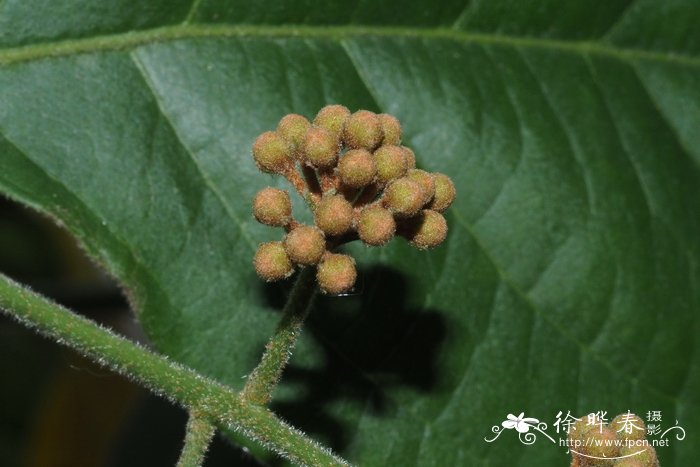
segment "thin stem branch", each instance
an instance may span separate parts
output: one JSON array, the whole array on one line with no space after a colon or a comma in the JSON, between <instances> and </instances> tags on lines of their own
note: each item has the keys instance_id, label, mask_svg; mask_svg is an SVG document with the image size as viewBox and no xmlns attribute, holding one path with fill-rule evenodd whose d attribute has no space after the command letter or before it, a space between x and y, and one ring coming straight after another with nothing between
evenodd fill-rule
<instances>
[{"instance_id":1,"label":"thin stem branch","mask_svg":"<svg viewBox=\"0 0 700 467\"><path fill-rule=\"evenodd\" d=\"M289 182L303 199L315 206L320 198L320 194L310 191L310 187L308 187L306 181L298 171L292 166L290 166L281 173Z\"/></svg>"},{"instance_id":2,"label":"thin stem branch","mask_svg":"<svg viewBox=\"0 0 700 467\"><path fill-rule=\"evenodd\" d=\"M190 415L186 428L186 434L183 448L176 467L200 467L203 465L205 456L212 439L216 431L215 425L206 417L195 411L191 411Z\"/></svg>"},{"instance_id":3,"label":"thin stem branch","mask_svg":"<svg viewBox=\"0 0 700 467\"><path fill-rule=\"evenodd\" d=\"M307 267L301 271L283 311L283 315L273 335L267 344L265 352L259 364L248 377L246 384L241 394L242 400L263 406L270 402L272 393L290 357L305 319L311 307L316 290L315 283L315 268Z\"/></svg>"},{"instance_id":4,"label":"thin stem branch","mask_svg":"<svg viewBox=\"0 0 700 467\"><path fill-rule=\"evenodd\" d=\"M315 169L306 165L307 164L302 163L301 168L303 175L308 187L308 191L318 196L322 194L321 186L320 185L317 174Z\"/></svg>"},{"instance_id":5,"label":"thin stem branch","mask_svg":"<svg viewBox=\"0 0 700 467\"><path fill-rule=\"evenodd\" d=\"M188 368L173 362L117 335L93 322L74 313L34 293L0 274L0 310L8 315L60 343L76 350L99 363L146 386L156 393L166 397L192 411L197 411L210 419L239 432L248 438L264 445L295 463L303 465L348 466L347 462L294 428L283 422L266 408L244 401L235 391Z\"/></svg>"}]
</instances>

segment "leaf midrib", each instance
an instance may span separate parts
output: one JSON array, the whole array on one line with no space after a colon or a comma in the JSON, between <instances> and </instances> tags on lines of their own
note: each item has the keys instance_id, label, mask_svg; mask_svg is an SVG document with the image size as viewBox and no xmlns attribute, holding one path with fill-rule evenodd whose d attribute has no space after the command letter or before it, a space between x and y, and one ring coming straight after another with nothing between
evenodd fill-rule
<instances>
[{"instance_id":1,"label":"leaf midrib","mask_svg":"<svg viewBox=\"0 0 700 467\"><path fill-rule=\"evenodd\" d=\"M441 40L465 43L557 51L570 54L608 56L624 61L644 60L654 62L673 63L700 68L700 57L694 55L618 47L601 41L569 41L545 38L477 33L445 28L424 28L373 26L315 26L293 25L266 26L254 25L207 25L182 23L178 25L107 35L76 39L71 39L0 49L0 66L105 51L126 50L148 44L186 39L239 37L258 38L291 38L340 40L356 38L377 38Z\"/></svg>"}]
</instances>

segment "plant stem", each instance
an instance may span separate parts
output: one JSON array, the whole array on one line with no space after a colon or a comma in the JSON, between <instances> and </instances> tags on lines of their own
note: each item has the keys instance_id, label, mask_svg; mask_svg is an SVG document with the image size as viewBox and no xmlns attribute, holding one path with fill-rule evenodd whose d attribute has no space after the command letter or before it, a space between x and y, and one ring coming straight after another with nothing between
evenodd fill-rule
<instances>
[{"instance_id":1,"label":"plant stem","mask_svg":"<svg viewBox=\"0 0 700 467\"><path fill-rule=\"evenodd\" d=\"M235 391L190 369L171 361L117 335L93 322L74 313L28 290L0 273L0 310L19 321L62 344L70 347L89 357L98 363L145 385L153 391L187 408L235 430L252 440L259 442L295 463L303 465L348 466L347 462L279 419L266 408L245 402Z\"/></svg>"},{"instance_id":2,"label":"plant stem","mask_svg":"<svg viewBox=\"0 0 700 467\"><path fill-rule=\"evenodd\" d=\"M202 467L206 452L213 437L216 431L216 426L198 412L192 411L189 418L186 428L186 434L183 448L176 467Z\"/></svg>"},{"instance_id":3,"label":"plant stem","mask_svg":"<svg viewBox=\"0 0 700 467\"><path fill-rule=\"evenodd\" d=\"M302 269L283 310L283 315L273 335L267 344L265 352L259 364L248 377L246 384L241 394L242 400L264 406L270 402L272 393L290 357L306 317L311 308L316 291L315 280L315 268L307 267Z\"/></svg>"}]
</instances>

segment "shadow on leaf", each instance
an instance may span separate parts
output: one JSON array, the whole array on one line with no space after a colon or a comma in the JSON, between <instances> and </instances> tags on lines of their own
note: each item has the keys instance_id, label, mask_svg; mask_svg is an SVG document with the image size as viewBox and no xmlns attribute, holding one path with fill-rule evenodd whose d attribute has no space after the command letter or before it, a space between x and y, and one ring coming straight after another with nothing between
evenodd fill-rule
<instances>
[{"instance_id":1,"label":"shadow on leaf","mask_svg":"<svg viewBox=\"0 0 700 467\"><path fill-rule=\"evenodd\" d=\"M305 327L304 334L311 337L321 351L311 364L292 362L285 370L282 380L282 386L276 394L272 406L273 410L286 420L342 453L350 441L351 427L346 427L337 412L341 405L353 404L374 416L393 417L397 410L387 393L398 387L410 388L421 393L426 393L436 388L438 377L435 361L447 331L444 315L440 310L411 307L407 302L410 284L407 276L395 269L383 266L377 266L365 271L360 271L360 294L344 297L319 296ZM278 309L282 309L285 294L280 284L265 286L268 303Z\"/></svg>"}]
</instances>

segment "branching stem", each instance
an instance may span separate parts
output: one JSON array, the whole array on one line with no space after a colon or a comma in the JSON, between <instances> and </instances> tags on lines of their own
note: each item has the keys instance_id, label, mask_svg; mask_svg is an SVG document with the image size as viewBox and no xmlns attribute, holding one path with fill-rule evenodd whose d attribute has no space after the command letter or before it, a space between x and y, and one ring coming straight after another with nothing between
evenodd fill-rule
<instances>
[{"instance_id":1,"label":"branching stem","mask_svg":"<svg viewBox=\"0 0 700 467\"><path fill-rule=\"evenodd\" d=\"M0 273L0 310L21 322L60 343L76 350L99 363L148 387L154 392L206 417L220 425L232 428L245 436L266 446L294 463L303 465L348 466L347 462L279 419L266 408L246 401L230 388L169 360L119 336L89 320L77 315L21 286Z\"/></svg>"},{"instance_id":2,"label":"branching stem","mask_svg":"<svg viewBox=\"0 0 700 467\"><path fill-rule=\"evenodd\" d=\"M273 335L267 344L265 352L259 364L248 377L247 382L242 392L242 400L265 407L270 402L272 393L290 357L306 317L311 307L316 290L315 279L315 268L307 267L301 270L283 312L283 315Z\"/></svg>"},{"instance_id":3,"label":"branching stem","mask_svg":"<svg viewBox=\"0 0 700 467\"><path fill-rule=\"evenodd\" d=\"M202 467L206 452L216 431L215 425L206 417L195 411L191 411L189 419L186 428L186 434L183 448L176 467Z\"/></svg>"}]
</instances>

